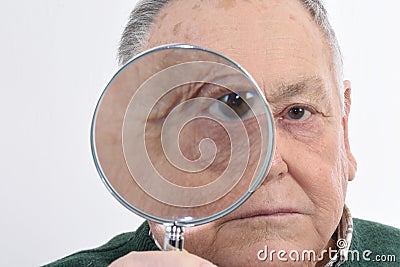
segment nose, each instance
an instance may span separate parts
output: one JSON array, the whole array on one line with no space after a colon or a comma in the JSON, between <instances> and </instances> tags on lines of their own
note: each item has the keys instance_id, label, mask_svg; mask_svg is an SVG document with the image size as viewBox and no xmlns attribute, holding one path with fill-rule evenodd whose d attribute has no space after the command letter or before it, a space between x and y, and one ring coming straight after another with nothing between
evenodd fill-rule
<instances>
[{"instance_id":1,"label":"nose","mask_svg":"<svg viewBox=\"0 0 400 267\"><path fill-rule=\"evenodd\" d=\"M285 160L285 156L282 151L287 151L284 149L285 143L286 145L284 134L280 129L276 129L275 136L275 147L270 169L265 179L264 183L265 183L273 179L275 179L283 177L288 171L288 165L286 161Z\"/></svg>"}]
</instances>

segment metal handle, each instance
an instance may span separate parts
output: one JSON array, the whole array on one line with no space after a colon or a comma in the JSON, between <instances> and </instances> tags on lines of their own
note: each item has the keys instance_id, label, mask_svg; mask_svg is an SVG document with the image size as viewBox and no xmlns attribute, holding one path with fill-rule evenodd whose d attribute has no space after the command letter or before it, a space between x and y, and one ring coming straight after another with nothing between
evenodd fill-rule
<instances>
[{"instance_id":1,"label":"metal handle","mask_svg":"<svg viewBox=\"0 0 400 267\"><path fill-rule=\"evenodd\" d=\"M164 250L183 250L184 244L184 228L175 224L171 225L166 225L165 230L164 242L163 247Z\"/></svg>"}]
</instances>

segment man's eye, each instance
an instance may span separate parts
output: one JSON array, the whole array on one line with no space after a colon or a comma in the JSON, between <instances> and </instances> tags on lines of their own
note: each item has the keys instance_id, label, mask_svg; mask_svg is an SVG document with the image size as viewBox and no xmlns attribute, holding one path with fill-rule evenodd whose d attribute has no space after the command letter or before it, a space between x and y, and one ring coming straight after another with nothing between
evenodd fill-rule
<instances>
[{"instance_id":1,"label":"man's eye","mask_svg":"<svg viewBox=\"0 0 400 267\"><path fill-rule=\"evenodd\" d=\"M284 118L289 120L296 121L304 121L308 119L312 114L310 111L303 107L297 106L293 107L291 107L284 116Z\"/></svg>"},{"instance_id":2,"label":"man's eye","mask_svg":"<svg viewBox=\"0 0 400 267\"><path fill-rule=\"evenodd\" d=\"M215 116L219 117L223 119L233 119L237 116L231 111L234 111L239 117L243 119L250 109L251 109L249 105L252 105L254 100L254 94L251 92L244 92L239 94L233 93L227 94L221 97L213 104L209 108L209 112Z\"/></svg>"}]
</instances>

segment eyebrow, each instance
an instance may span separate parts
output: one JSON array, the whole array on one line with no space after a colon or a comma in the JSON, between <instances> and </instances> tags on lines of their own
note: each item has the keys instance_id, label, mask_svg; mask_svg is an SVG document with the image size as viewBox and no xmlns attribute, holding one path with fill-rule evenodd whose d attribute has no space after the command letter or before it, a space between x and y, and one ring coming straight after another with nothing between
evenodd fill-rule
<instances>
[{"instance_id":1,"label":"eyebrow","mask_svg":"<svg viewBox=\"0 0 400 267\"><path fill-rule=\"evenodd\" d=\"M325 85L322 79L318 76L309 76L296 81L284 82L272 87L272 93L266 95L266 97L269 103L274 103L282 101L293 98L297 98L299 97L306 100L314 102L320 102L323 100L328 99L328 93L326 89Z\"/></svg>"}]
</instances>

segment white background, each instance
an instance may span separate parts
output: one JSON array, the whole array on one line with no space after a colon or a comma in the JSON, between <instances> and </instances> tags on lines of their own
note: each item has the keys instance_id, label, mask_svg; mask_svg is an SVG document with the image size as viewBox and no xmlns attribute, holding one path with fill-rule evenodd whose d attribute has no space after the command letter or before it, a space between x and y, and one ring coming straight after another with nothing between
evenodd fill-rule
<instances>
[{"instance_id":1,"label":"white background","mask_svg":"<svg viewBox=\"0 0 400 267\"><path fill-rule=\"evenodd\" d=\"M0 71L1 75L0 118L0 171L2 184L0 188L0 266L35 266L49 262L78 250L98 246L119 233L134 230L142 220L129 212L113 199L99 179L92 160L89 142L89 131L92 113L100 93L117 68L116 54L119 38L135 1L129 0L109 1L101 0L71 1L52 0L20 1L2 0L0 11ZM382 222L400 228L399 202L397 194L400 183L399 157L400 145L400 92L399 53L400 44L398 28L400 24L400 1L327 0L327 7L344 53L346 78L351 79L353 87L353 103L350 124L350 137L353 151L358 160L359 166L356 180L351 183L348 194L348 203L354 216Z\"/></svg>"}]
</instances>

